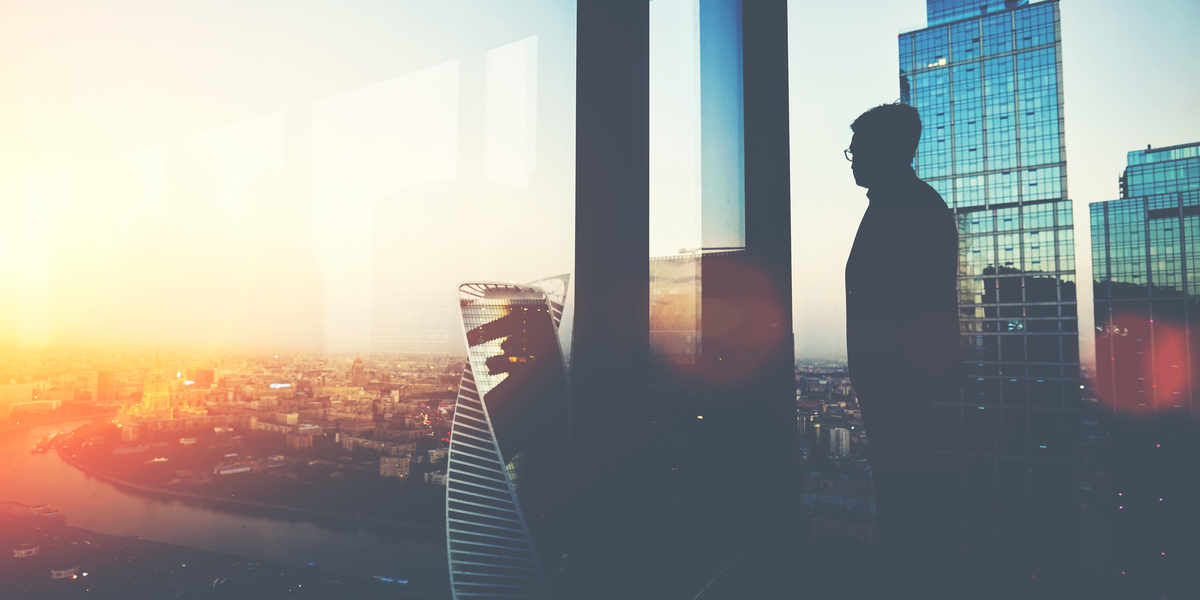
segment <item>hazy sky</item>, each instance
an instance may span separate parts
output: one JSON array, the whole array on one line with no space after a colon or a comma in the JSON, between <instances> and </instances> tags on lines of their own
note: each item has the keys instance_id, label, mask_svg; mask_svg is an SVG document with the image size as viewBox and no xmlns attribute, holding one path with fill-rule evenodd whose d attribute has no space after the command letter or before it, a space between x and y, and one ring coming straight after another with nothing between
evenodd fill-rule
<instances>
[{"instance_id":1,"label":"hazy sky","mask_svg":"<svg viewBox=\"0 0 1200 600\"><path fill-rule=\"evenodd\" d=\"M363 351L369 346L370 309L393 292L380 278L424 278L448 289L463 279L527 280L572 270L574 216L574 10L571 2L515 1L280 3L25 0L0 5L0 233L0 341L30 348L91 339L95 344L241 346ZM863 109L897 99L897 33L925 25L922 1L789 2L795 323L798 357L844 357L843 268L866 200L840 151L849 144L849 124ZM1200 2L1063 0L1062 11L1066 143L1070 198L1074 200L1079 281L1090 281L1086 203L1114 198L1127 150L1200 141ZM672 70L654 93L677 107L653 124L652 136L675 162L655 163L653 224L677 215L688 236L698 235L698 216L678 211L697 200L697 145L688 95L695 91L694 31L656 38L654 50ZM1091 356L1090 285L1079 286L1083 356ZM685 0L658 0L659 17L688 17ZM688 245L663 234L650 254Z\"/></svg>"}]
</instances>

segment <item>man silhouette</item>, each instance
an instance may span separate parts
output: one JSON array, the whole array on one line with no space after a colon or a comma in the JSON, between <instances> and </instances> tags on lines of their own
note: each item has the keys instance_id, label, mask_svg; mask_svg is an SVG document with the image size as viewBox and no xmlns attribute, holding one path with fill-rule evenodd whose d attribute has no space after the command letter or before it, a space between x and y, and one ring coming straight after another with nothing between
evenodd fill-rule
<instances>
[{"instance_id":1,"label":"man silhouette","mask_svg":"<svg viewBox=\"0 0 1200 600\"><path fill-rule=\"evenodd\" d=\"M893 591L931 597L942 593L953 570L947 562L962 550L947 526L959 501L947 455L935 452L957 429L947 403L956 399L960 359L955 284L957 272L957 233L952 212L934 189L916 177L911 167L922 129L917 109L903 104L886 104L871 109L853 121L851 147L846 151L857 185L866 188L870 204L861 221L846 267L847 344L850 374L860 402L867 434L877 510L874 534L876 580Z\"/></svg>"}]
</instances>

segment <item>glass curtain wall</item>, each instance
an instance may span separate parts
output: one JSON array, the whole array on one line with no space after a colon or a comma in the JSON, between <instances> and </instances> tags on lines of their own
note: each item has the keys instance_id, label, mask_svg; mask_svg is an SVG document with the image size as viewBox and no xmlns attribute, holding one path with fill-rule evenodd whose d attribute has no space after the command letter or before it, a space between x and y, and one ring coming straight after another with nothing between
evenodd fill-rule
<instances>
[{"instance_id":1,"label":"glass curtain wall","mask_svg":"<svg viewBox=\"0 0 1200 600\"><path fill-rule=\"evenodd\" d=\"M1074 444L1079 428L1079 362L1073 222L1066 175L1059 12L1058 3L928 1L929 28L899 35L901 100L919 109L924 126L914 165L917 174L937 190L956 214L960 239L958 293L966 379L958 410L964 429L962 440L947 441L947 450L961 457L963 513L957 515L979 546L966 549L988 573L1023 572L1041 565L1037 577L1071 573L1077 527L1073 511Z\"/></svg>"}]
</instances>

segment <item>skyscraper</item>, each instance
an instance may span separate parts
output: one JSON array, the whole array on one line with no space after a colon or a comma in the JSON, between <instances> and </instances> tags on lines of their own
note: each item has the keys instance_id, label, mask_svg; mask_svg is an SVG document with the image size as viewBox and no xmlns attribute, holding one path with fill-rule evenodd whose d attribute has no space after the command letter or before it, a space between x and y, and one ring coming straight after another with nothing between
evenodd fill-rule
<instances>
[{"instance_id":1,"label":"skyscraper","mask_svg":"<svg viewBox=\"0 0 1200 600\"><path fill-rule=\"evenodd\" d=\"M356 355L356 357L349 372L349 382L351 386L365 386L367 383L365 375L365 367L361 357Z\"/></svg>"},{"instance_id":2,"label":"skyscraper","mask_svg":"<svg viewBox=\"0 0 1200 600\"><path fill-rule=\"evenodd\" d=\"M115 381L114 372L109 370L98 370L95 377L94 388L94 401L100 403L113 402L115 399Z\"/></svg>"},{"instance_id":3,"label":"skyscraper","mask_svg":"<svg viewBox=\"0 0 1200 600\"><path fill-rule=\"evenodd\" d=\"M567 382L557 331L567 280L564 276L543 283L560 283L552 295L539 286L508 284L471 283L460 286L460 305L468 349L468 360L463 375L452 424L447 478L446 521L451 583L455 599L480 596L537 598L558 597L566 544L564 515L567 485Z\"/></svg>"},{"instance_id":4,"label":"skyscraper","mask_svg":"<svg viewBox=\"0 0 1200 600\"><path fill-rule=\"evenodd\" d=\"M849 456L849 446L850 438L848 429L837 427L830 430L830 454L834 456L841 457Z\"/></svg>"},{"instance_id":5,"label":"skyscraper","mask_svg":"<svg viewBox=\"0 0 1200 600\"><path fill-rule=\"evenodd\" d=\"M962 511L952 516L963 525L964 554L980 577L1024 577L1023 585L1046 589L1070 585L1076 562L1072 442L1078 427L1079 367L1072 209L1068 198L1064 144L1061 45L1058 1L927 0L928 27L899 35L901 101L918 108L923 122L922 138L914 162L917 175L936 189L956 214L960 240L958 291L966 379L960 402L951 404L964 426L961 437L943 440L943 448L961 467Z\"/></svg>"},{"instance_id":6,"label":"skyscraper","mask_svg":"<svg viewBox=\"0 0 1200 600\"><path fill-rule=\"evenodd\" d=\"M1195 580L1185 585L1180 577L1191 568L1184 563L1184 551L1199 532L1193 512L1200 499L1195 483L1200 474L1197 464L1195 382L1200 373L1200 251L1200 142L1190 144L1129 152L1119 200L1090 204L1094 285L1097 369L1096 390L1102 423L1111 436L1111 460L1103 467L1110 476L1109 485L1093 484L1095 512L1114 529L1115 568L1127 575L1115 578L1116 598L1135 593L1167 598L1195 589Z\"/></svg>"},{"instance_id":7,"label":"skyscraper","mask_svg":"<svg viewBox=\"0 0 1200 600\"><path fill-rule=\"evenodd\" d=\"M215 369L195 369L191 374L191 378L193 379L196 386L200 389L206 389L213 386L216 381L215 375L216 373Z\"/></svg>"}]
</instances>

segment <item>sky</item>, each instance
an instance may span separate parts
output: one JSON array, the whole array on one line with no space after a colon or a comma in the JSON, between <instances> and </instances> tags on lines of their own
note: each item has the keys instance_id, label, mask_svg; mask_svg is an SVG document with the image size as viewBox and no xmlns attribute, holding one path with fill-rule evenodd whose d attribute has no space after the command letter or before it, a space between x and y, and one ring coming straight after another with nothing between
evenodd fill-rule
<instances>
[{"instance_id":1,"label":"sky","mask_svg":"<svg viewBox=\"0 0 1200 600\"><path fill-rule=\"evenodd\" d=\"M447 290L436 302L452 302L453 285L465 280L525 281L572 270L574 214L574 12L572 2L514 1L284 3L276 2L24 1L0 6L0 207L0 346L30 349L67 345L367 351L373 310L424 285ZM867 201L840 151L850 143L849 123L868 107L897 100L897 33L925 25L923 1L789 2L789 36L795 333L798 358L844 358L843 267ZM1200 5L1179 0L1137 2L1062 0L1066 146L1070 197L1075 203L1078 280L1089 281L1087 203L1114 199L1127 151L1200 140ZM695 78L695 32L680 26L652 39L652 225L651 256L674 252L699 236ZM656 0L651 6L658 23L687 23L690 1ZM1090 285L1080 287L1080 322L1091 323ZM1086 361L1091 355L1090 327L1084 326L1081 347Z\"/></svg>"}]
</instances>

